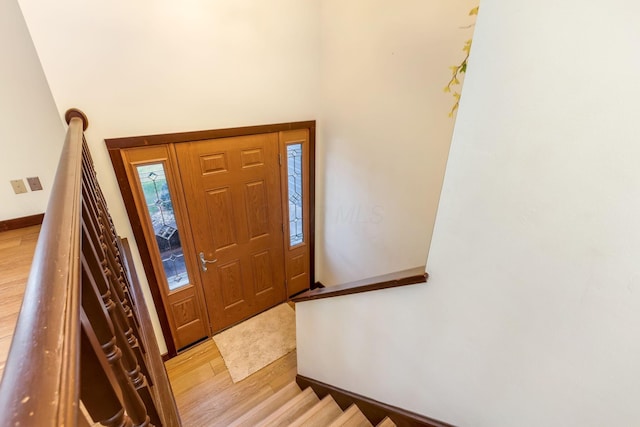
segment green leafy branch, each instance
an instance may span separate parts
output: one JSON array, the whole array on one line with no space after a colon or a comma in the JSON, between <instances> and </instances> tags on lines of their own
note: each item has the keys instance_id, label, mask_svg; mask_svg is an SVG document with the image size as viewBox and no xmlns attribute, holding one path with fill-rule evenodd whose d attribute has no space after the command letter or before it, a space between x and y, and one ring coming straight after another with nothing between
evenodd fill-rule
<instances>
[{"instance_id":1,"label":"green leafy branch","mask_svg":"<svg viewBox=\"0 0 640 427\"><path fill-rule=\"evenodd\" d=\"M456 86L461 85L460 79L462 79L462 75L466 73L467 68L467 64L472 44L472 38L466 41L462 50L465 52L465 56L460 64L449 67L452 72L452 77L444 89L444 92L451 93L455 100L455 102L451 110L448 115L452 118L459 106L460 97L461 95ZM478 14L479 6L477 6L469 11L469 16L473 16Z\"/></svg>"}]
</instances>

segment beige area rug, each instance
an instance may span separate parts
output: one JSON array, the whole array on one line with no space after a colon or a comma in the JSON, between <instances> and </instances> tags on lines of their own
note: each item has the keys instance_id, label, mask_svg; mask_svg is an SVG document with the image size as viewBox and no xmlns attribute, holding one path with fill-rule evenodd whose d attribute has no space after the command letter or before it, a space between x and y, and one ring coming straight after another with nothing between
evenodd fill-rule
<instances>
[{"instance_id":1,"label":"beige area rug","mask_svg":"<svg viewBox=\"0 0 640 427\"><path fill-rule=\"evenodd\" d=\"M238 382L285 355L296 348L295 333L295 312L286 302L218 334L213 337L227 367L234 383Z\"/></svg>"}]
</instances>

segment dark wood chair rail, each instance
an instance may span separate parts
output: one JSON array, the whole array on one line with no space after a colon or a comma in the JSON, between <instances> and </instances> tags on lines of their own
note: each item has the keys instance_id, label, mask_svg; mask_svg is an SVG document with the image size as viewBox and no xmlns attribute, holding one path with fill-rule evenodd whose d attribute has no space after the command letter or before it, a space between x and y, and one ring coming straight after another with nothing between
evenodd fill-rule
<instances>
[{"instance_id":1,"label":"dark wood chair rail","mask_svg":"<svg viewBox=\"0 0 640 427\"><path fill-rule=\"evenodd\" d=\"M69 126L36 249L0 387L0 403L1 425L22 426L85 426L100 422L110 425L132 425L181 426L145 305L139 299L140 292L137 277L124 257L128 254L114 230L104 197L99 186L84 134L89 122L81 111L73 109L65 114ZM80 402L85 407L88 417L80 408Z\"/></svg>"},{"instance_id":2,"label":"dark wood chair rail","mask_svg":"<svg viewBox=\"0 0 640 427\"><path fill-rule=\"evenodd\" d=\"M428 275L425 271L425 266L405 270L343 284L321 288L317 288L303 293L293 298L292 301L296 303L318 299L334 297L372 291L421 283L428 281Z\"/></svg>"}]
</instances>

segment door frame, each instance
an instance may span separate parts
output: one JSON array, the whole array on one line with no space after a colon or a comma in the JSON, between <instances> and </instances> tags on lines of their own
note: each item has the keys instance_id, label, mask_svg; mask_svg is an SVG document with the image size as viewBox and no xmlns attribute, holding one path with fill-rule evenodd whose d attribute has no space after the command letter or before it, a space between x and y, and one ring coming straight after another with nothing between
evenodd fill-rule
<instances>
[{"instance_id":1,"label":"door frame","mask_svg":"<svg viewBox=\"0 0 640 427\"><path fill-rule=\"evenodd\" d=\"M165 145L211 139L215 139L278 132L301 129L309 129L309 207L308 211L309 225L309 239L310 287L314 285L315 269L315 145L316 120L209 130L105 139L106 145L117 180L145 272L167 349L165 360L177 356L177 349L170 329L168 316L165 310L160 287L160 281L153 266L152 257L145 236L141 219L137 209L134 196L127 177L125 159L123 153L124 149L146 147L156 145Z\"/></svg>"}]
</instances>

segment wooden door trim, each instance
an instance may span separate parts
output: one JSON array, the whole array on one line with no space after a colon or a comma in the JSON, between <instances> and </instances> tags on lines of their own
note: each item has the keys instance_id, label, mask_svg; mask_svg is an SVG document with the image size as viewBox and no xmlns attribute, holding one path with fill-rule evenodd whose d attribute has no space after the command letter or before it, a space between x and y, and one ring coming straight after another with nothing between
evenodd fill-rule
<instances>
[{"instance_id":1,"label":"wooden door trim","mask_svg":"<svg viewBox=\"0 0 640 427\"><path fill-rule=\"evenodd\" d=\"M143 146L197 141L202 140L252 135L257 134L272 133L289 130L302 129L309 129L315 133L316 120L305 121L262 125L197 131L163 134L105 139L106 145L109 150L139 147Z\"/></svg>"},{"instance_id":2,"label":"wooden door trim","mask_svg":"<svg viewBox=\"0 0 640 427\"><path fill-rule=\"evenodd\" d=\"M125 161L122 150L128 148L134 148L147 146L188 142L206 139L214 139L299 129L309 129L309 152L310 156L309 173L309 192L310 198L309 219L310 279L312 283L315 275L315 143L316 120L230 128L187 132L105 139L105 141L135 239L157 313L163 336L167 347L167 355L170 359L178 354L171 332L160 289L160 285L156 276L151 257L135 202L134 197L127 178Z\"/></svg>"}]
</instances>

